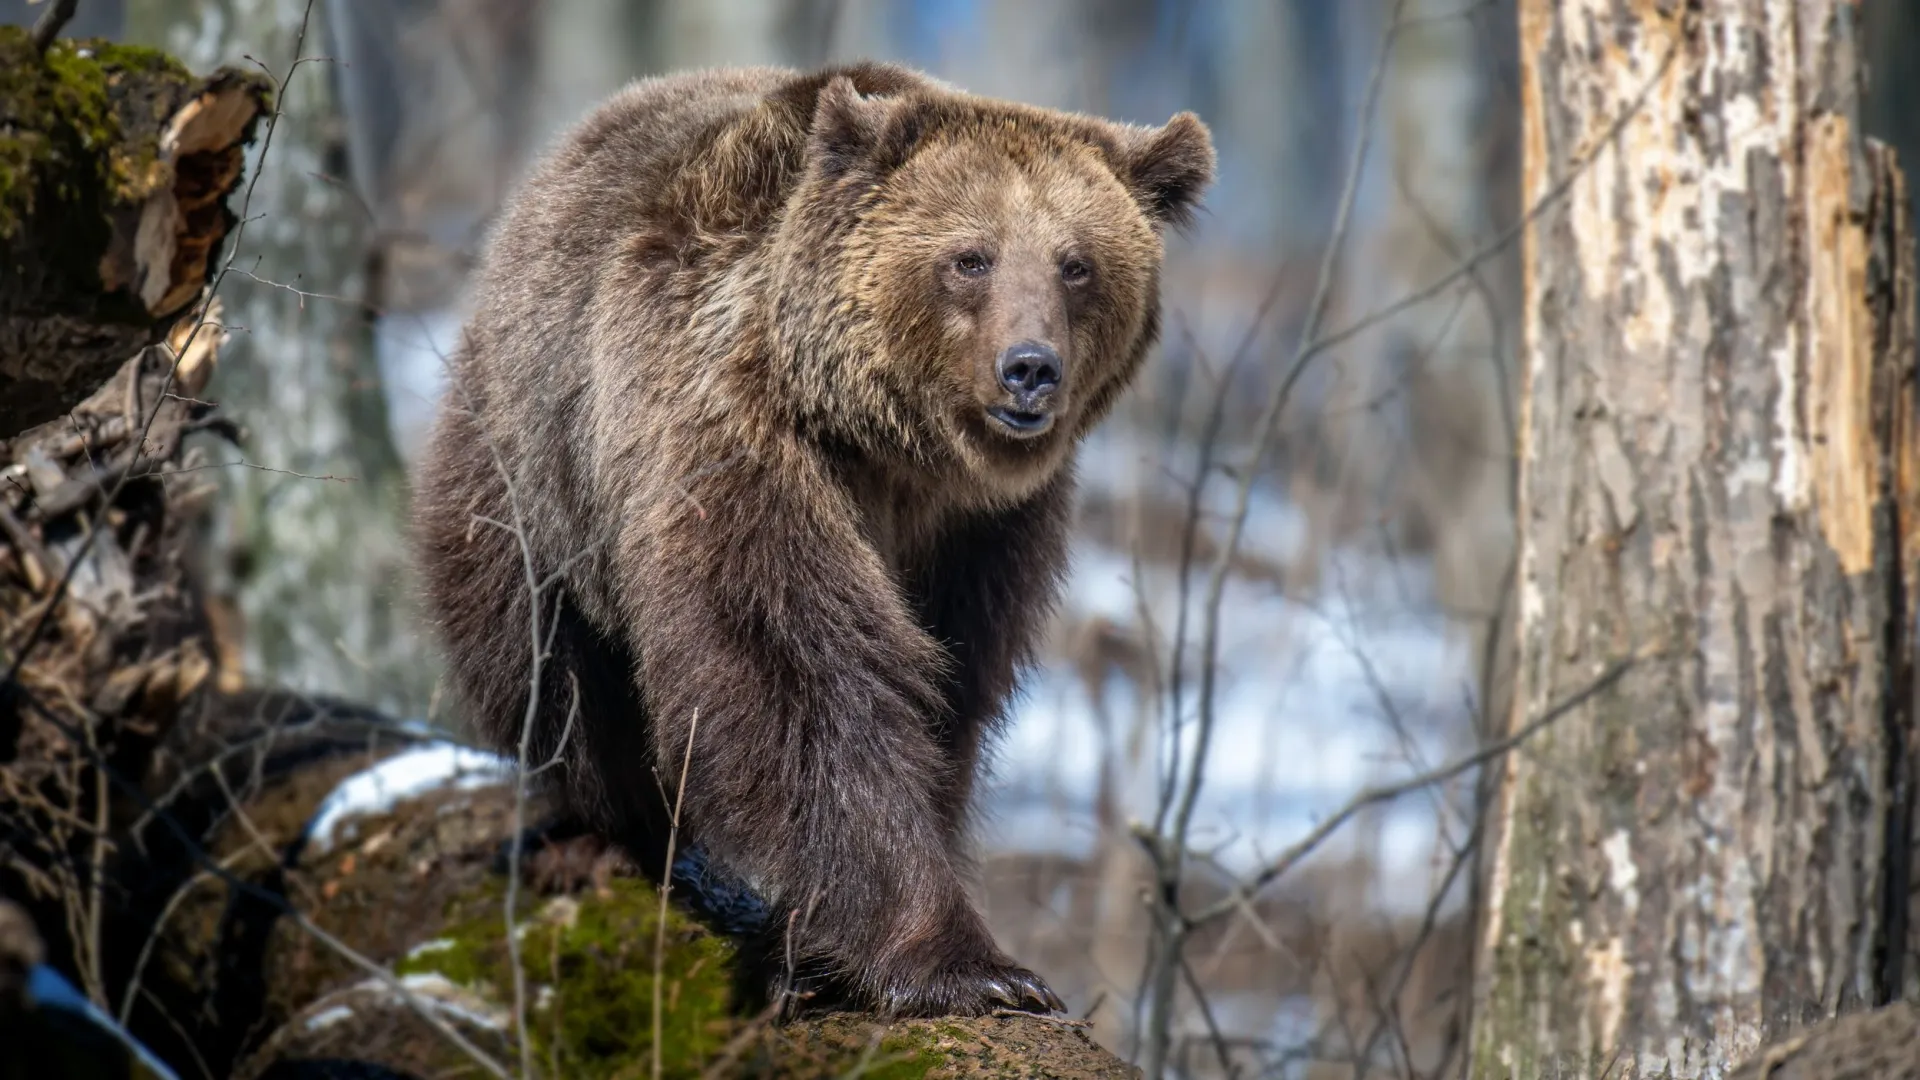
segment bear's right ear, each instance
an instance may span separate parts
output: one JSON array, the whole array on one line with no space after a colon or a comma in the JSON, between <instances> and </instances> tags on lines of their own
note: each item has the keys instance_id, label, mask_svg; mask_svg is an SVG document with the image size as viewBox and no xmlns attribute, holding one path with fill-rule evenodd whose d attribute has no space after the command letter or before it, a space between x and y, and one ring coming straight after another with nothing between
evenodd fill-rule
<instances>
[{"instance_id":1,"label":"bear's right ear","mask_svg":"<svg viewBox=\"0 0 1920 1080\"><path fill-rule=\"evenodd\" d=\"M1179 227L1191 222L1198 199L1214 179L1216 156L1209 129L1194 113L1182 111L1161 128L1135 129L1124 147L1123 181L1127 182L1150 220Z\"/></svg>"},{"instance_id":2,"label":"bear's right ear","mask_svg":"<svg viewBox=\"0 0 1920 1080\"><path fill-rule=\"evenodd\" d=\"M843 75L835 75L818 93L810 131L810 140L814 156L820 161L827 176L837 178L873 158L882 138L893 103L884 97L869 97L861 94L851 79Z\"/></svg>"}]
</instances>

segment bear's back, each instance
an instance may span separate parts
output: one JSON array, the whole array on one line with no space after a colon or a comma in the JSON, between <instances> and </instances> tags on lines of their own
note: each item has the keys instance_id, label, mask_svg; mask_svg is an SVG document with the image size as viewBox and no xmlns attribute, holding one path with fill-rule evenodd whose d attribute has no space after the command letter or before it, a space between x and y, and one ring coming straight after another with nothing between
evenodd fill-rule
<instances>
[{"instance_id":1,"label":"bear's back","mask_svg":"<svg viewBox=\"0 0 1920 1080\"><path fill-rule=\"evenodd\" d=\"M561 137L523 183L499 221L482 277L489 292L546 270L568 281L579 279L584 267L603 267L636 257L658 268L698 269L717 252L763 236L801 176L808 130L819 91L834 75L848 74L864 93L939 88L923 75L891 65L864 63L809 72L770 66L712 69L639 79L606 101Z\"/></svg>"},{"instance_id":2,"label":"bear's back","mask_svg":"<svg viewBox=\"0 0 1920 1080\"><path fill-rule=\"evenodd\" d=\"M472 311L456 361L466 401L482 414L481 423L507 444L571 425L588 398L589 369L612 351L670 363L657 347L702 311L727 274L771 235L782 207L802 177L808 134L820 90L836 75L848 75L865 94L949 89L922 74L891 65L865 62L810 72L770 66L711 69L638 79L603 103L556 140L514 192L497 220L473 282Z\"/></svg>"}]
</instances>

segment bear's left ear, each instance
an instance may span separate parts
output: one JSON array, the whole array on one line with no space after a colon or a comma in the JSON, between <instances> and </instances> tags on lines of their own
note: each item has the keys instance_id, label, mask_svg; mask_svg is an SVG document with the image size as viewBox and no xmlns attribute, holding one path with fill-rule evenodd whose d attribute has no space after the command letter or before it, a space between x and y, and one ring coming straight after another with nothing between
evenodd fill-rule
<instances>
[{"instance_id":1,"label":"bear's left ear","mask_svg":"<svg viewBox=\"0 0 1920 1080\"><path fill-rule=\"evenodd\" d=\"M911 120L911 111L900 97L885 95L862 95L850 78L837 74L820 89L816 98L809 139L813 155L819 160L827 176L837 178L862 165L885 168L903 158L919 132Z\"/></svg>"},{"instance_id":2,"label":"bear's left ear","mask_svg":"<svg viewBox=\"0 0 1920 1080\"><path fill-rule=\"evenodd\" d=\"M1216 157L1208 127L1193 113L1183 110L1162 127L1139 130L1122 147L1121 178L1133 192L1147 216L1158 224L1188 225L1200 197L1214 177Z\"/></svg>"}]
</instances>

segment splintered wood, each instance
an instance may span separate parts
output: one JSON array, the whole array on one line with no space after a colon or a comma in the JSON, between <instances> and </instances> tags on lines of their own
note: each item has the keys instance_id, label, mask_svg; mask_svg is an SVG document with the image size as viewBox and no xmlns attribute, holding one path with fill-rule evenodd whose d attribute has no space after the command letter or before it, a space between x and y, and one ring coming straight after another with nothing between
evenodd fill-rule
<instances>
[{"instance_id":1,"label":"splintered wood","mask_svg":"<svg viewBox=\"0 0 1920 1080\"><path fill-rule=\"evenodd\" d=\"M195 471L203 452L185 444L193 432L231 435L211 405L196 398L212 373L223 336L217 303L181 318L162 342L139 351L113 378L65 416L0 443L0 674L18 673L0 696L0 819L8 826L0 852L0 874L34 890L43 898L85 895L73 886L92 877L99 839L110 830L99 766L108 761L134 778L144 775L144 762L215 670L208 635L192 579L197 518L213 487Z\"/></svg>"},{"instance_id":2,"label":"splintered wood","mask_svg":"<svg viewBox=\"0 0 1920 1080\"><path fill-rule=\"evenodd\" d=\"M270 82L260 73L228 68L199 79L160 52L103 42L58 41L42 59L21 28L0 27L0 438L51 420L86 396L138 349L154 343L207 286L219 251L238 219L228 200L241 185L246 147L269 109Z\"/></svg>"}]
</instances>

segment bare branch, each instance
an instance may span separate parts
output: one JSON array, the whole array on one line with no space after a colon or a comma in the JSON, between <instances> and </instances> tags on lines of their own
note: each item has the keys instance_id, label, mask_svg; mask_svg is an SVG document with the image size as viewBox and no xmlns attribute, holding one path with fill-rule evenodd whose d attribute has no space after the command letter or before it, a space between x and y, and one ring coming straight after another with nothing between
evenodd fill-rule
<instances>
[{"instance_id":1,"label":"bare branch","mask_svg":"<svg viewBox=\"0 0 1920 1080\"><path fill-rule=\"evenodd\" d=\"M31 42L37 52L44 54L75 14L77 10L77 0L55 0L50 6L35 22L31 31Z\"/></svg>"},{"instance_id":2,"label":"bare branch","mask_svg":"<svg viewBox=\"0 0 1920 1080\"><path fill-rule=\"evenodd\" d=\"M1650 652L1644 653L1615 663L1585 687L1555 705L1508 736L1435 769L1402 780L1366 788L1260 870L1257 874L1231 891L1229 897L1207 907L1186 921L1196 927L1228 914L1285 873L1363 809L1447 781L1498 758L1614 684Z\"/></svg>"},{"instance_id":3,"label":"bare branch","mask_svg":"<svg viewBox=\"0 0 1920 1080\"><path fill-rule=\"evenodd\" d=\"M1246 519L1257 469L1249 469L1242 480L1236 515L1227 544L1219 551L1205 599L1198 706L1200 711L1198 732L1186 780L1173 817L1170 843L1156 844L1152 852L1160 874L1156 906L1158 932L1155 940L1145 1069L1151 1080L1159 1080L1166 1072L1168 1041L1185 931L1178 909L1178 895L1188 837L1214 729L1220 618L1226 582ZM1315 335L1330 294L1334 269L1344 243L1372 136L1374 116L1406 1L1396 0L1372 68L1358 126L1359 133L1344 182L1333 232L1323 253L1316 287L1302 337L1309 340ZM1261 442L1256 447L1256 462L1271 435L1278 410L1271 408L1259 428ZM1165 821L1164 801L1155 824ZM1204 472L1196 481L1204 486Z\"/></svg>"},{"instance_id":4,"label":"bare branch","mask_svg":"<svg viewBox=\"0 0 1920 1080\"><path fill-rule=\"evenodd\" d=\"M651 1051L652 1076L657 1080L662 1076L662 1045L663 1035L662 990L666 944L666 932L674 855L680 823L680 818L699 717L697 709L691 717L685 754L673 805L661 884L654 956L654 978L652 990L652 1017L653 1033Z\"/></svg>"}]
</instances>

